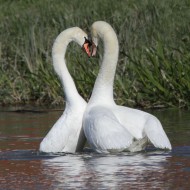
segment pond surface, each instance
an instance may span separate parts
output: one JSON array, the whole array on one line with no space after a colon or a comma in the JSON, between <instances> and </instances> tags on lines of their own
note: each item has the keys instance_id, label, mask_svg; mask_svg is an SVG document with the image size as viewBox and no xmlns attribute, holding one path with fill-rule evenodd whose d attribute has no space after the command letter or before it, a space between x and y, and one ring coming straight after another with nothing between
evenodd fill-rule
<instances>
[{"instance_id":1,"label":"pond surface","mask_svg":"<svg viewBox=\"0 0 190 190\"><path fill-rule=\"evenodd\" d=\"M160 119L169 138L174 149L170 152L158 150L152 147L143 152L137 153L124 153L107 155L94 153L89 148L85 148L84 152L73 154L43 154L38 152L39 143L51 127L61 114L63 110L42 110L31 108L22 111L18 108L10 109L0 108L0 189L4 190L19 189L39 189L57 189L133 189L190 189L190 111L174 110L159 110L149 111Z\"/></svg>"}]
</instances>

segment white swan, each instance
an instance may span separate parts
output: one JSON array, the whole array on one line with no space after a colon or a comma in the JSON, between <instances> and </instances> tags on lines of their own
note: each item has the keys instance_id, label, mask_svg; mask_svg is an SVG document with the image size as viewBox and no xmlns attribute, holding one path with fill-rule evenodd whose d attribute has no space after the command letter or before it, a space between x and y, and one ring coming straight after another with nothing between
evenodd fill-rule
<instances>
[{"instance_id":1,"label":"white swan","mask_svg":"<svg viewBox=\"0 0 190 190\"><path fill-rule=\"evenodd\" d=\"M82 118L87 104L83 98L79 95L73 80L68 71L65 61L65 54L68 44L72 41L77 42L80 46L84 45L85 39L88 36L81 29L77 27L73 27L65 30L59 34L55 41L53 45L52 53L53 59L53 65L56 72L60 78L61 82L62 82L65 94L66 103L66 107L64 112L45 137L40 144L39 150L45 152L66 152L73 153L82 150L86 139L82 127Z\"/></svg>"},{"instance_id":2,"label":"white swan","mask_svg":"<svg viewBox=\"0 0 190 190\"><path fill-rule=\"evenodd\" d=\"M154 116L148 113L139 110L121 106L116 105L113 98L113 86L114 78L118 56L118 51L119 49L117 36L112 28L108 23L102 21L98 21L92 24L91 30L92 34L92 39L95 45L98 46L98 38L102 38L104 45L104 54L103 59L99 73L95 83L93 91L85 112L83 119L83 126L86 137L88 141L92 148L98 152L108 152L117 151L128 150L133 152L142 150L147 144L148 140L156 147L166 149L171 149L171 144L164 131L161 124L158 119ZM96 54L95 53L95 49L93 49L92 55Z\"/></svg>"}]
</instances>

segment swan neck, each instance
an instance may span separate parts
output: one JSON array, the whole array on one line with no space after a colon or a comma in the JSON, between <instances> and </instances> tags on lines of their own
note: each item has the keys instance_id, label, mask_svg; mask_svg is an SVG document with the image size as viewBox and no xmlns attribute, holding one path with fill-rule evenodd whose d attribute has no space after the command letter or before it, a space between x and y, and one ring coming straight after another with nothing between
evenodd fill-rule
<instances>
[{"instance_id":1,"label":"swan neck","mask_svg":"<svg viewBox=\"0 0 190 190\"><path fill-rule=\"evenodd\" d=\"M81 98L80 97L80 95L79 95L74 82L69 72L66 64L65 55L68 44L73 41L77 42L77 38L74 34L73 28L71 32L71 30L66 30L59 34L59 35L56 39L53 46L52 53L53 61L53 65L54 69L58 75L62 83L66 100L68 104L71 104L74 100L78 101L77 97Z\"/></svg>"},{"instance_id":2,"label":"swan neck","mask_svg":"<svg viewBox=\"0 0 190 190\"><path fill-rule=\"evenodd\" d=\"M118 58L119 46L117 37L113 29L109 26L109 28L97 27L96 29L98 36L102 39L104 47L104 54L102 62L97 79L96 80L92 94L92 101L96 101L97 102L98 100L103 101L110 102L114 102L113 97L113 87L115 74Z\"/></svg>"}]
</instances>

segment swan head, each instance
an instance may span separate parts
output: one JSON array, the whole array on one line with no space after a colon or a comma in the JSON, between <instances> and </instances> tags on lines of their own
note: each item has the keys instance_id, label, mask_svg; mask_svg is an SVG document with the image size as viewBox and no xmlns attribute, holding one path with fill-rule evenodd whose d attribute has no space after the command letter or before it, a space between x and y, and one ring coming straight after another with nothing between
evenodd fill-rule
<instances>
[{"instance_id":1,"label":"swan head","mask_svg":"<svg viewBox=\"0 0 190 190\"><path fill-rule=\"evenodd\" d=\"M84 42L85 43L88 38L88 36L83 30L78 27L72 27L65 30L59 34L54 43L52 50L53 55L55 54L59 54L63 55L63 49L65 53L66 49L69 43L73 41L80 45L83 49Z\"/></svg>"},{"instance_id":2,"label":"swan head","mask_svg":"<svg viewBox=\"0 0 190 190\"><path fill-rule=\"evenodd\" d=\"M91 27L91 36L87 42L86 40L86 44L85 44L88 50L84 49L90 58L90 56L95 56L97 51L97 49L99 38L101 38L103 40L110 41L108 42L112 41L112 37L116 37L117 40L117 38L114 31L110 25L107 22L103 21L97 21L93 23ZM111 37L108 38L108 35L109 37L111 33Z\"/></svg>"},{"instance_id":3,"label":"swan head","mask_svg":"<svg viewBox=\"0 0 190 190\"><path fill-rule=\"evenodd\" d=\"M88 41L86 38L85 44L84 42L83 48L88 55L89 57L94 56L95 56L97 51L98 41L99 37L102 38L103 38L103 34L101 33L99 29L103 27L104 30L106 24L106 26L108 25L109 27L109 24L103 21L97 21L93 23L91 27L91 33L89 38L88 36Z\"/></svg>"},{"instance_id":4,"label":"swan head","mask_svg":"<svg viewBox=\"0 0 190 190\"><path fill-rule=\"evenodd\" d=\"M77 27L74 27L64 30L68 33L70 34L67 34L71 36L71 40L75 41L77 43L82 47L84 43L86 38L88 38L88 36L81 28Z\"/></svg>"},{"instance_id":5,"label":"swan head","mask_svg":"<svg viewBox=\"0 0 190 190\"><path fill-rule=\"evenodd\" d=\"M92 44L90 40L88 40L88 35L81 29L77 27L73 27L74 31L74 33L73 40L78 43L87 54L90 58L91 55L91 48Z\"/></svg>"},{"instance_id":6,"label":"swan head","mask_svg":"<svg viewBox=\"0 0 190 190\"><path fill-rule=\"evenodd\" d=\"M88 55L89 57L94 56L96 55L99 38L101 38L105 43L108 47L108 43L112 48L114 52L116 47L117 51L118 49L118 40L116 35L115 32L111 26L111 25L104 21L97 21L93 23L91 27L91 37L89 37L87 41L87 39L85 39L85 44L84 42L83 48Z\"/></svg>"},{"instance_id":7,"label":"swan head","mask_svg":"<svg viewBox=\"0 0 190 190\"><path fill-rule=\"evenodd\" d=\"M118 40L116 34L114 30L110 24L104 21L97 21L93 23L91 27L91 40L92 45L91 56L95 56L96 54L98 44L99 40L99 39L103 39L102 40L104 44L104 50L109 49L109 52L118 52L119 47L118 46Z\"/></svg>"}]
</instances>

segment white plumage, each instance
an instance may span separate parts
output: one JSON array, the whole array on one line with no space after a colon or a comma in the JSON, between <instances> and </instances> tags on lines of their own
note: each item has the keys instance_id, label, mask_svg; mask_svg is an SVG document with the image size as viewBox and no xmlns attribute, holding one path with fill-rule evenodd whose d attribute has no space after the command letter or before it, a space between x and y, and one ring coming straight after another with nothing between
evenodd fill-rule
<instances>
[{"instance_id":1,"label":"white plumage","mask_svg":"<svg viewBox=\"0 0 190 190\"><path fill-rule=\"evenodd\" d=\"M85 134L88 141L91 146L95 151L100 152L113 152L111 151L119 152L124 150L135 151L139 151L145 148L145 147L149 140L155 147L166 149L171 149L171 144L164 131L161 124L158 119L154 116L148 113L139 110L121 106L116 105L113 99L113 86L114 78L118 57L118 53L119 49L117 37L114 31L111 26L107 23L102 21L98 21L93 24L91 29L92 33L92 39L96 46L98 45L98 38L102 38L104 45L104 54L103 59L98 76L95 83L92 94L86 109L83 119L83 125Z\"/></svg>"},{"instance_id":2,"label":"white plumage","mask_svg":"<svg viewBox=\"0 0 190 190\"><path fill-rule=\"evenodd\" d=\"M53 65L56 72L59 76L64 88L65 97L66 101L66 107L64 112L45 137L40 144L39 150L45 152L68 152L73 153L77 151L81 151L83 148L86 138L85 138L82 126L82 120L83 114L87 105L84 99L79 95L72 78L70 75L65 62L65 54L68 44L72 41L77 42L81 47L84 43L86 35L81 29L77 27L73 27L66 30L59 34L54 43L52 51L53 61Z\"/></svg>"},{"instance_id":3,"label":"white plumage","mask_svg":"<svg viewBox=\"0 0 190 190\"><path fill-rule=\"evenodd\" d=\"M90 109L90 111L85 114L84 126L88 126L89 127L85 127L85 133L88 139L89 144L98 152L107 152L107 151L111 152L122 151L132 143L132 136L125 128L125 127L120 124L118 120L112 112L108 107L101 105L103 106L95 106Z\"/></svg>"}]
</instances>

